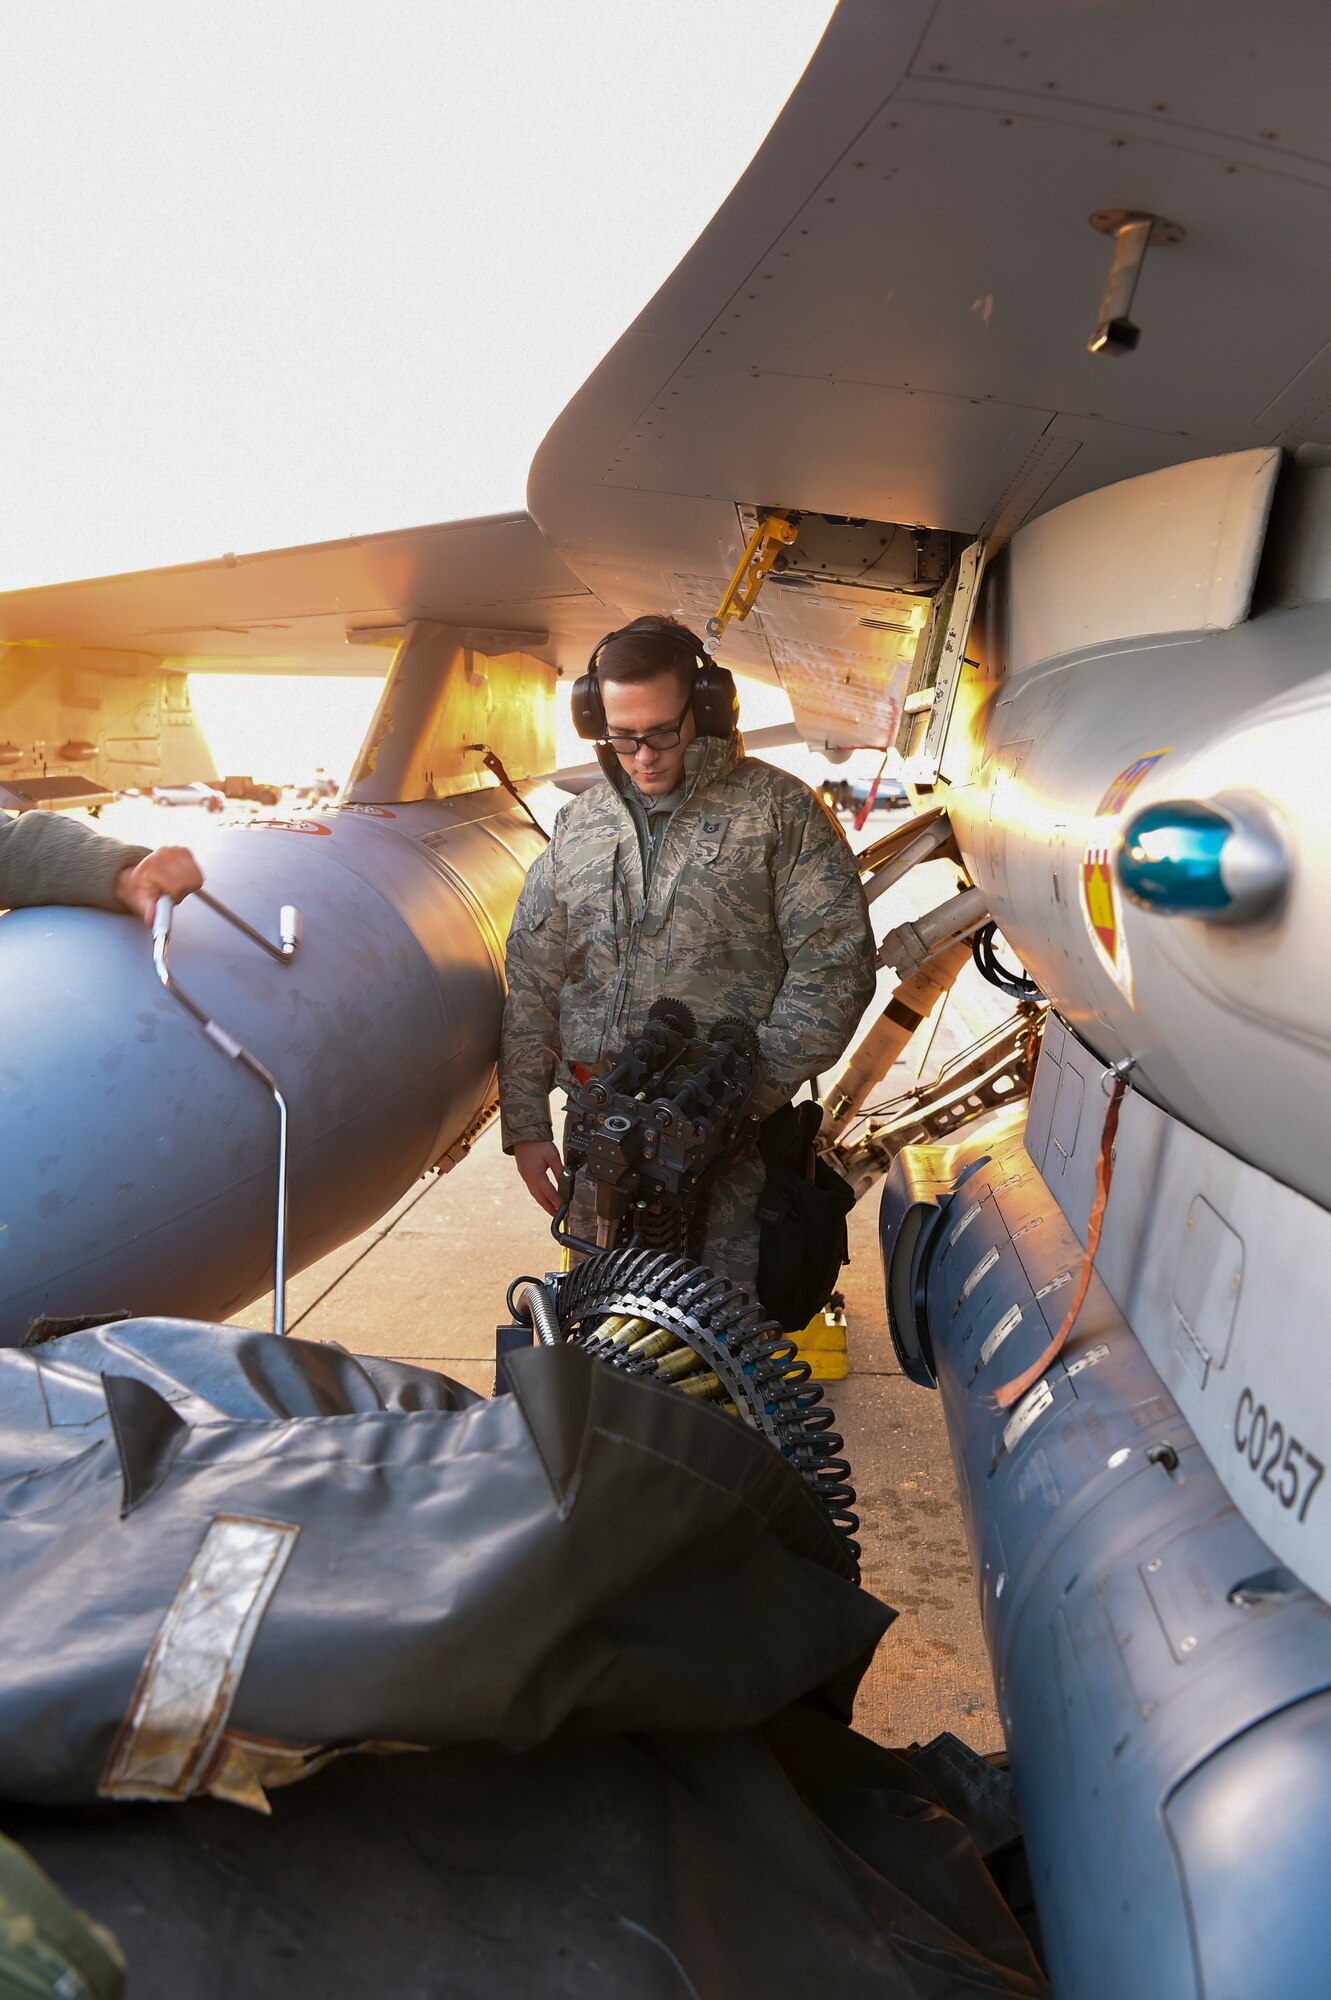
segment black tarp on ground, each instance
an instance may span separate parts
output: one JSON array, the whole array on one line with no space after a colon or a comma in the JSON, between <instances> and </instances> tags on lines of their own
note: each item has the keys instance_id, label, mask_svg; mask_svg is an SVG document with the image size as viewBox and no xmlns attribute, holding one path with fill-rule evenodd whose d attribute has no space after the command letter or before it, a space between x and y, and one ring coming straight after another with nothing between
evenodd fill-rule
<instances>
[{"instance_id":1,"label":"black tarp on ground","mask_svg":"<svg viewBox=\"0 0 1331 2000\"><path fill-rule=\"evenodd\" d=\"M127 2000L579 2000L822 2000L948 2000L1045 1994L1027 1948L962 1827L931 1802L929 1785L906 1763L804 1704L759 1730L714 1735L651 1733L555 1742L516 1756L477 1746L414 1758L348 1759L275 1796L269 1821L209 1799L178 1807L109 1807L82 1815L27 1808L0 1816L79 1906L115 1929L131 1966Z\"/></svg>"},{"instance_id":2,"label":"black tarp on ground","mask_svg":"<svg viewBox=\"0 0 1331 2000\"><path fill-rule=\"evenodd\" d=\"M973 1846L909 1766L855 1737L839 1719L890 1612L853 1586L842 1545L800 1480L763 1440L725 1417L561 1347L515 1357L512 1396L486 1404L434 1376L291 1341L175 1322L131 1322L0 1357L0 1791L4 1829L26 1843L74 1901L117 1931L131 1959L130 2000L501 1994L808 1994L831 1978L842 1993L935 1996L1039 1991L1030 1959ZM165 1698L148 1669L176 1659L163 1639L219 1518L287 1536L281 1570L231 1682L178 1673ZM150 1712L159 1736L133 1769L181 1790L239 1787L225 1746L240 1744L252 1798L286 1757L373 1741L435 1746L430 1754L351 1758L274 1795L270 1820L225 1803L89 1805Z\"/></svg>"}]
</instances>

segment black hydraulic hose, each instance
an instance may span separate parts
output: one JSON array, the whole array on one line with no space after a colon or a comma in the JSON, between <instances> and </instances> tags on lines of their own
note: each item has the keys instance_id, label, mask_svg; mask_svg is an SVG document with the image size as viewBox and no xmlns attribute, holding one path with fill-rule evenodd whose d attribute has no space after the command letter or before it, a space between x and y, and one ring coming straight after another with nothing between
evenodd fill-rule
<instances>
[{"instance_id":1,"label":"black hydraulic hose","mask_svg":"<svg viewBox=\"0 0 1331 2000\"><path fill-rule=\"evenodd\" d=\"M996 922L991 921L979 927L972 937L972 955L977 968L986 981L1009 997L1024 1000L1043 999L1043 993L1037 983L1029 978L1013 972L999 961L995 948Z\"/></svg>"},{"instance_id":2,"label":"black hydraulic hose","mask_svg":"<svg viewBox=\"0 0 1331 2000\"><path fill-rule=\"evenodd\" d=\"M571 1205L571 1198L562 1203L554 1215L551 1225L551 1233L555 1240L563 1247L580 1250L593 1255L600 1254L600 1246L587 1240L576 1237L563 1227Z\"/></svg>"}]
</instances>

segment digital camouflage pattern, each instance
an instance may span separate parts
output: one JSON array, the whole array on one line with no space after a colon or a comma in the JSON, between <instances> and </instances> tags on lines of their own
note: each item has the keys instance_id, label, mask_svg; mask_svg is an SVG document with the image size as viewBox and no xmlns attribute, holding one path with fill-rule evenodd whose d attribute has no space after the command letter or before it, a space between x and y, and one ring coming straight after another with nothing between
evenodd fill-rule
<instances>
[{"instance_id":1,"label":"digital camouflage pattern","mask_svg":"<svg viewBox=\"0 0 1331 2000\"><path fill-rule=\"evenodd\" d=\"M669 823L645 898L640 844L632 815L614 783L594 786L560 811L549 846L528 871L506 947L508 984L499 1075L504 1147L552 1138L549 1090L570 1080L574 1063L593 1071L641 1029L655 1000L668 996L689 1004L703 1029L730 1015L744 1018L757 1029L765 1071L752 1110L764 1117L840 1056L874 990L874 954L866 905L853 856L838 825L812 791L794 777L743 755L740 738L699 738L686 754L686 793ZM718 1179L712 1198L713 1229L734 1208L733 1226L756 1236L751 1207L762 1185L762 1170L743 1158Z\"/></svg>"}]
</instances>

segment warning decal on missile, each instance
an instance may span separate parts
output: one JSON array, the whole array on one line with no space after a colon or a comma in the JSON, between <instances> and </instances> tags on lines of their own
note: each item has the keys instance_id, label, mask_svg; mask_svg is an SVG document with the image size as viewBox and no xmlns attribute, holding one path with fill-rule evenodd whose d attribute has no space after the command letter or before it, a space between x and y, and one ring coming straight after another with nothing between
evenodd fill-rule
<instances>
[{"instance_id":1,"label":"warning decal on missile","mask_svg":"<svg viewBox=\"0 0 1331 2000\"><path fill-rule=\"evenodd\" d=\"M1121 811L1140 782L1157 763L1168 754L1171 746L1167 747L1137 758L1116 775L1103 795L1096 809L1097 816L1117 813Z\"/></svg>"},{"instance_id":2,"label":"warning decal on missile","mask_svg":"<svg viewBox=\"0 0 1331 2000\"><path fill-rule=\"evenodd\" d=\"M256 830L278 830L308 835L325 836L332 834L332 827L325 823L302 819L256 819L243 823Z\"/></svg>"},{"instance_id":3,"label":"warning decal on missile","mask_svg":"<svg viewBox=\"0 0 1331 2000\"><path fill-rule=\"evenodd\" d=\"M1122 906L1114 874L1111 847L1108 843L1088 846L1079 868L1079 886L1081 906L1098 958L1130 1006L1135 1005L1131 967L1123 925Z\"/></svg>"},{"instance_id":4,"label":"warning decal on missile","mask_svg":"<svg viewBox=\"0 0 1331 2000\"><path fill-rule=\"evenodd\" d=\"M1113 842L1088 844L1079 868L1079 895L1082 911L1100 962L1131 1008L1135 1005L1133 979L1123 921L1123 910L1113 866ZM1096 818L1119 815L1142 780L1169 753L1172 745L1139 756L1117 773L1103 794L1096 809Z\"/></svg>"}]
</instances>

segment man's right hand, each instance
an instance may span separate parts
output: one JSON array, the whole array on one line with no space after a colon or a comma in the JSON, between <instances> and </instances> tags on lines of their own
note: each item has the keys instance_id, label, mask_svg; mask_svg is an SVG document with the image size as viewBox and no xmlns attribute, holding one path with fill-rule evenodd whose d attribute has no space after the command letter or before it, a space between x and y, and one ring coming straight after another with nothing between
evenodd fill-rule
<instances>
[{"instance_id":1,"label":"man's right hand","mask_svg":"<svg viewBox=\"0 0 1331 2000\"><path fill-rule=\"evenodd\" d=\"M560 1202L557 1186L562 1169L562 1162L558 1147L552 1141L518 1142L513 1146L513 1155L519 1174L534 1200L551 1216L557 1212Z\"/></svg>"}]
</instances>

